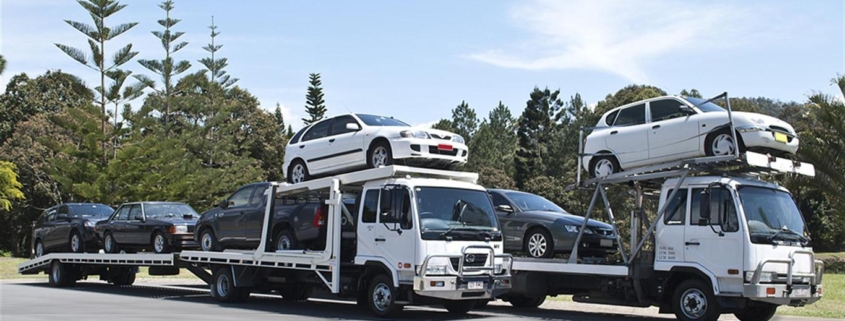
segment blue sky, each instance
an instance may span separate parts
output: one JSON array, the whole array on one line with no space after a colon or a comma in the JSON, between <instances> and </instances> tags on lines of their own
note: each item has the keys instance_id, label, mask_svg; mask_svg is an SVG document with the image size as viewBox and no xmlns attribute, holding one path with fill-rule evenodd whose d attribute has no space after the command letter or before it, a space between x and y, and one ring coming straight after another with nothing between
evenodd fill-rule
<instances>
[{"instance_id":1,"label":"blue sky","mask_svg":"<svg viewBox=\"0 0 845 321\"><path fill-rule=\"evenodd\" d=\"M219 54L230 59L228 71L269 110L279 102L296 129L301 125L309 72L321 72L329 116L350 111L391 115L413 124L426 124L451 116L450 110L465 100L483 117L501 100L518 116L533 86L559 88L566 97L578 93L591 105L630 83L655 85L673 93L694 87L707 96L727 91L733 96L763 96L786 101L802 101L812 92L836 93L829 80L845 71L845 27L843 1L678 1L670 0L636 1L471 0L384 1L267 1L177 0L171 17L183 19L173 30L187 32L181 39L190 43L175 58L190 60L195 71L202 66L196 61L208 55L201 48L210 41L208 28L213 14L221 34L216 41L224 45ZM0 51L8 61L0 90L12 75L25 72L33 76L54 68L79 75L93 87L98 78L96 72L77 64L54 46L56 42L87 49L84 36L63 22L64 18L89 23L91 19L74 0L2 0L2 32ZM107 25L135 21L141 24L115 40L107 52L131 41L140 52L138 59L160 59L164 51L150 31L161 29L155 21L165 16L155 0L128 0L128 7L108 20ZM134 72L154 76L134 61L127 65ZM132 102L137 109L141 100Z\"/></svg>"}]
</instances>

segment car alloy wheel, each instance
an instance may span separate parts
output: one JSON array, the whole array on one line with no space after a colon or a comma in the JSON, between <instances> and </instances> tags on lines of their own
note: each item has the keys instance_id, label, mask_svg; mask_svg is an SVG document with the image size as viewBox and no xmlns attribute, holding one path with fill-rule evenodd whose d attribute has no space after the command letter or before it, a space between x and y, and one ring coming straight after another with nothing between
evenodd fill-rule
<instances>
[{"instance_id":1,"label":"car alloy wheel","mask_svg":"<svg viewBox=\"0 0 845 321\"><path fill-rule=\"evenodd\" d=\"M44 255L44 248L43 244L40 240L38 241L37 241L35 249L35 255L36 257L40 257Z\"/></svg>"},{"instance_id":2,"label":"car alloy wheel","mask_svg":"<svg viewBox=\"0 0 845 321\"><path fill-rule=\"evenodd\" d=\"M387 149L383 146L377 146L372 153L372 158L371 162L373 167L386 166L388 158L388 153Z\"/></svg>"},{"instance_id":3,"label":"car alloy wheel","mask_svg":"<svg viewBox=\"0 0 845 321\"><path fill-rule=\"evenodd\" d=\"M77 233L73 233L71 236L70 243L71 247L71 251L75 253L78 253L82 252L81 244L82 242L80 237Z\"/></svg>"},{"instance_id":4,"label":"car alloy wheel","mask_svg":"<svg viewBox=\"0 0 845 321\"><path fill-rule=\"evenodd\" d=\"M115 243L113 236L110 233L106 235L104 242L104 251L107 253L114 253Z\"/></svg>"},{"instance_id":5,"label":"car alloy wheel","mask_svg":"<svg viewBox=\"0 0 845 321\"><path fill-rule=\"evenodd\" d=\"M300 183L305 181L305 167L302 163L299 163L295 164L291 172L292 173L291 178L292 183Z\"/></svg>"},{"instance_id":6,"label":"car alloy wheel","mask_svg":"<svg viewBox=\"0 0 845 321\"><path fill-rule=\"evenodd\" d=\"M735 145L733 139L731 135L727 133L717 135L712 141L711 144L711 149L712 153L716 156L725 156L734 154L735 150Z\"/></svg>"},{"instance_id":7,"label":"car alloy wheel","mask_svg":"<svg viewBox=\"0 0 845 321\"><path fill-rule=\"evenodd\" d=\"M530 236L528 243L528 248L529 254L533 257L543 257L546 253L548 245L548 241L547 241L545 236L541 233L535 233Z\"/></svg>"},{"instance_id":8,"label":"car alloy wheel","mask_svg":"<svg viewBox=\"0 0 845 321\"><path fill-rule=\"evenodd\" d=\"M680 304L682 308L681 311L688 319L699 319L707 312L708 303L705 294L696 288L689 288L680 297L681 301Z\"/></svg>"}]
</instances>

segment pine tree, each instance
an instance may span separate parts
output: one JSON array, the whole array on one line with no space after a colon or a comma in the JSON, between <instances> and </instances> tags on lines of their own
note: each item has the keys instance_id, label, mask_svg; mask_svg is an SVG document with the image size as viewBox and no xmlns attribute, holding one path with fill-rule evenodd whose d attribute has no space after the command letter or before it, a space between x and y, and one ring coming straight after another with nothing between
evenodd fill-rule
<instances>
[{"instance_id":1,"label":"pine tree","mask_svg":"<svg viewBox=\"0 0 845 321\"><path fill-rule=\"evenodd\" d=\"M497 107L490 111L488 118L484 119L470 142L470 150L472 153L468 161L468 169L480 171L484 168L493 169L500 171L509 177L513 176L514 160L514 152L517 146L516 127L515 121L508 107L500 101Z\"/></svg>"},{"instance_id":2,"label":"pine tree","mask_svg":"<svg viewBox=\"0 0 845 321\"><path fill-rule=\"evenodd\" d=\"M0 76L5 71L6 65L6 61L2 54L1 56L0 54Z\"/></svg>"},{"instance_id":3,"label":"pine tree","mask_svg":"<svg viewBox=\"0 0 845 321\"><path fill-rule=\"evenodd\" d=\"M455 133L463 137L467 143L471 142L472 138L476 131L478 126L478 119L475 111L463 100L462 103L452 110L452 127Z\"/></svg>"},{"instance_id":4,"label":"pine tree","mask_svg":"<svg viewBox=\"0 0 845 321\"><path fill-rule=\"evenodd\" d=\"M547 143L551 141L552 135L557 127L555 118L559 116L558 112L564 104L558 97L560 91L551 92L548 88L541 90L535 87L527 102L521 118L517 132L519 146L516 152L515 165L516 183L521 189L533 177L547 174L546 163L550 161Z\"/></svg>"},{"instance_id":5,"label":"pine tree","mask_svg":"<svg viewBox=\"0 0 845 321\"><path fill-rule=\"evenodd\" d=\"M170 13L175 8L172 0L166 0L158 6L165 11L165 19L158 20L158 24L165 29L162 31L152 31L152 34L161 41L165 54L164 58L160 60L142 59L138 61L139 64L160 76L163 84L161 88L157 88L154 80L144 75L135 75L135 78L146 86L164 96L164 123L167 128L171 117L170 98L179 92L175 85L179 81L172 78L187 71L191 66L190 62L186 60L174 61L172 55L187 46L188 42L176 42L185 32L171 32L171 28L182 20L171 18Z\"/></svg>"},{"instance_id":6,"label":"pine tree","mask_svg":"<svg viewBox=\"0 0 845 321\"><path fill-rule=\"evenodd\" d=\"M303 118L302 120L306 126L307 126L324 118L326 110L323 91L321 86L320 73L309 73L309 83L308 92L306 96L306 103L305 108L310 118Z\"/></svg>"},{"instance_id":7,"label":"pine tree","mask_svg":"<svg viewBox=\"0 0 845 321\"><path fill-rule=\"evenodd\" d=\"M223 46L215 43L216 37L221 33L216 31L217 27L214 22L214 18L212 15L212 23L209 27L211 30L211 43L210 43L202 48L209 53L211 57L204 58L199 61L206 69L209 73L209 81L217 84L224 89L233 86L239 79L237 78L233 78L223 69L228 66L228 58L220 58L216 57L216 52L220 50Z\"/></svg>"},{"instance_id":8,"label":"pine tree","mask_svg":"<svg viewBox=\"0 0 845 321\"><path fill-rule=\"evenodd\" d=\"M453 132L455 131L452 121L447 119L440 119L439 121L431 126L431 128Z\"/></svg>"},{"instance_id":9,"label":"pine tree","mask_svg":"<svg viewBox=\"0 0 845 321\"><path fill-rule=\"evenodd\" d=\"M107 42L124 33L138 24L137 22L125 23L110 28L105 25L106 19L126 7L115 0L78 0L79 4L88 11L94 22L94 26L66 19L65 22L88 37L88 41L91 51L90 59L83 51L71 46L56 43L55 45L74 60L100 73L100 85L94 89L99 95L99 102L103 116L107 115L106 108L107 100L110 95L105 91L107 87L105 79L123 75L115 70L136 56L138 52L132 51L132 44L128 44L114 53L111 66L107 67L105 63L106 55L105 46ZM106 124L108 120L106 116L102 118L101 125L102 134L107 135ZM108 162L105 139L102 143L103 155L103 163Z\"/></svg>"},{"instance_id":10,"label":"pine tree","mask_svg":"<svg viewBox=\"0 0 845 321\"><path fill-rule=\"evenodd\" d=\"M287 128L287 137L292 137L294 134L293 130L291 125L289 124Z\"/></svg>"},{"instance_id":11,"label":"pine tree","mask_svg":"<svg viewBox=\"0 0 845 321\"><path fill-rule=\"evenodd\" d=\"M282 113L281 106L278 102L276 108L274 112L274 117L278 126L279 130L279 132L283 135L287 134L286 133L286 128L283 115Z\"/></svg>"}]
</instances>

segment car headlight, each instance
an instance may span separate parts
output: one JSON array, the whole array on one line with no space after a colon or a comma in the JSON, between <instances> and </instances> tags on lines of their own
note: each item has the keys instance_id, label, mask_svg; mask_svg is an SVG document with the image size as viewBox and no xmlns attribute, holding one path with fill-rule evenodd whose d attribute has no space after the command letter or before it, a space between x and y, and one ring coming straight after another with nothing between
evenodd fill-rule
<instances>
[{"instance_id":1,"label":"car headlight","mask_svg":"<svg viewBox=\"0 0 845 321\"><path fill-rule=\"evenodd\" d=\"M451 141L459 143L464 144L465 142L464 138L462 136L455 134L457 135L453 135Z\"/></svg>"},{"instance_id":2,"label":"car headlight","mask_svg":"<svg viewBox=\"0 0 845 321\"><path fill-rule=\"evenodd\" d=\"M400 132L400 136L404 138L417 138L430 139L431 137L429 133L425 131L416 131L406 130Z\"/></svg>"},{"instance_id":3,"label":"car headlight","mask_svg":"<svg viewBox=\"0 0 845 321\"><path fill-rule=\"evenodd\" d=\"M170 228L170 233L173 234L184 234L188 233L188 226L186 225L175 225Z\"/></svg>"},{"instance_id":4,"label":"car headlight","mask_svg":"<svg viewBox=\"0 0 845 321\"><path fill-rule=\"evenodd\" d=\"M580 226L572 225L566 225L564 226L566 231L572 233L578 233Z\"/></svg>"},{"instance_id":5,"label":"car headlight","mask_svg":"<svg viewBox=\"0 0 845 321\"><path fill-rule=\"evenodd\" d=\"M92 221L85 221L84 224L84 226L89 227L94 227L95 225L96 224Z\"/></svg>"},{"instance_id":6,"label":"car headlight","mask_svg":"<svg viewBox=\"0 0 845 321\"><path fill-rule=\"evenodd\" d=\"M777 279L777 273L775 272L761 272L760 279L759 277L759 282L769 283L776 279ZM751 271L747 271L744 276L746 282L751 282L754 276L755 272Z\"/></svg>"}]
</instances>

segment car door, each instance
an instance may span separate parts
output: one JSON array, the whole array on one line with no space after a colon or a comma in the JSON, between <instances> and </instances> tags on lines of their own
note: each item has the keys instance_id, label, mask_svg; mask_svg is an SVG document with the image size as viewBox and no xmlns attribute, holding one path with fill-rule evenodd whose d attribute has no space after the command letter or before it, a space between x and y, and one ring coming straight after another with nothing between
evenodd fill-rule
<instances>
[{"instance_id":1,"label":"car door","mask_svg":"<svg viewBox=\"0 0 845 321\"><path fill-rule=\"evenodd\" d=\"M45 249L51 249L55 247L55 240L54 229L57 212L57 208L53 207L46 210L44 226L42 232L42 241Z\"/></svg>"},{"instance_id":2,"label":"car door","mask_svg":"<svg viewBox=\"0 0 845 321\"><path fill-rule=\"evenodd\" d=\"M223 245L242 245L245 241L245 230L247 227L244 218L251 196L255 189L255 185L248 185L238 190L227 199L228 205L217 214L218 229L217 233L218 241Z\"/></svg>"},{"instance_id":3,"label":"car door","mask_svg":"<svg viewBox=\"0 0 845 321\"><path fill-rule=\"evenodd\" d=\"M623 169L642 165L648 161L648 133L649 125L646 123L645 104L639 104L637 105L628 107L621 109L612 127L607 129L609 132L606 138L606 145L616 156L620 164Z\"/></svg>"},{"instance_id":4,"label":"car door","mask_svg":"<svg viewBox=\"0 0 845 321\"><path fill-rule=\"evenodd\" d=\"M714 273L717 278L734 277L741 277L741 275L732 275L727 272L734 269L742 272L744 251L741 233L738 233L737 211L735 202L731 191L725 188L712 188L711 196L710 213L700 214L704 188L691 188L690 218L685 227L684 260L689 263L699 264L705 269ZM729 223L726 229L722 230L718 224L718 215L720 207L725 210L726 216ZM710 224L699 225L700 219L710 217ZM720 230L723 235L719 234Z\"/></svg>"},{"instance_id":5,"label":"car door","mask_svg":"<svg viewBox=\"0 0 845 321\"><path fill-rule=\"evenodd\" d=\"M255 187L247 207L245 215L242 216L244 226L246 226L244 240L251 246L257 247L260 242L263 229L264 217L266 209L266 198L265 191L269 188L269 184L262 184ZM272 218L270 223L273 223Z\"/></svg>"},{"instance_id":6,"label":"car door","mask_svg":"<svg viewBox=\"0 0 845 321\"><path fill-rule=\"evenodd\" d=\"M129 219L129 212L132 205L122 205L118 210L118 211L110 221L107 228L111 231L115 241L119 244L128 241L123 233L123 232L127 223Z\"/></svg>"},{"instance_id":7,"label":"car door","mask_svg":"<svg viewBox=\"0 0 845 321\"><path fill-rule=\"evenodd\" d=\"M302 158L306 161L308 170L310 174L319 174L323 169L332 165L332 157L329 151L329 142L330 138L328 136L333 119L326 119L312 126L303 136L298 146Z\"/></svg>"},{"instance_id":8,"label":"car door","mask_svg":"<svg viewBox=\"0 0 845 321\"><path fill-rule=\"evenodd\" d=\"M362 131L354 129L348 129L347 125L352 124L360 129L361 125L355 118L350 115L344 115L335 118L330 129L328 140L328 156L332 156L332 165L325 168L342 167L357 164L366 164L366 159L364 147L364 135Z\"/></svg>"},{"instance_id":9,"label":"car door","mask_svg":"<svg viewBox=\"0 0 845 321\"><path fill-rule=\"evenodd\" d=\"M650 115L648 145L649 159L653 162L669 161L689 155L696 155L700 149L698 136L699 132L699 124L696 112L679 100L671 98L652 101L648 103Z\"/></svg>"},{"instance_id":10,"label":"car door","mask_svg":"<svg viewBox=\"0 0 845 321\"><path fill-rule=\"evenodd\" d=\"M521 239L515 229L516 222L514 220L516 216L516 212L517 208L503 195L499 192L495 191L491 191L490 193L502 231L504 238L504 243L505 249L512 249L519 250L521 247L520 241ZM499 210L499 205L506 205L511 207L513 211L509 212Z\"/></svg>"},{"instance_id":11,"label":"car door","mask_svg":"<svg viewBox=\"0 0 845 321\"><path fill-rule=\"evenodd\" d=\"M123 244L138 245L146 245L149 240L149 236L145 232L144 216L143 211L142 204L133 204L129 209L128 219L121 231L125 241L121 242L118 238L118 242Z\"/></svg>"},{"instance_id":12,"label":"car door","mask_svg":"<svg viewBox=\"0 0 845 321\"><path fill-rule=\"evenodd\" d=\"M66 205L60 205L57 210L56 218L53 222L51 237L53 246L57 248L62 248L69 247L69 238L71 227L71 218L68 206Z\"/></svg>"}]
</instances>

